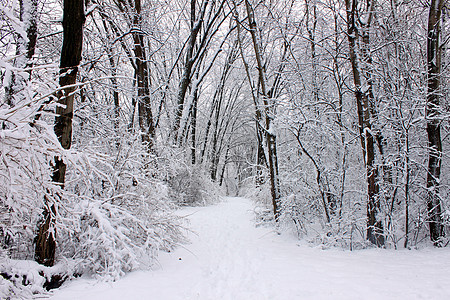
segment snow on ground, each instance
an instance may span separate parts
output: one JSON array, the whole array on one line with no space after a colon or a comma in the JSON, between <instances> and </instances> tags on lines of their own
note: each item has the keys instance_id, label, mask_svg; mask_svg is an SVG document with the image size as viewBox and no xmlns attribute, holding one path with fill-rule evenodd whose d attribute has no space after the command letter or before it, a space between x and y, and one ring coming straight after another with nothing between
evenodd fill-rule
<instances>
[{"instance_id":1,"label":"snow on ground","mask_svg":"<svg viewBox=\"0 0 450 300\"><path fill-rule=\"evenodd\" d=\"M159 259L161 267L157 270L133 272L117 282L99 283L91 279L77 279L56 290L51 298L55 300L72 299L94 300L109 299L131 300L138 299L176 300L181 299L221 300L262 299L409 299L450 299L450 249L428 249L417 251L400 250L400 251L375 249L355 251L331 250L323 250L298 245L294 239L278 235L267 228L255 228L253 220L253 207L250 200L242 198L225 198L224 202L210 207L190 208L182 211L190 216L192 228L196 233L190 236L192 243L184 246L171 253L162 253Z\"/></svg>"}]
</instances>

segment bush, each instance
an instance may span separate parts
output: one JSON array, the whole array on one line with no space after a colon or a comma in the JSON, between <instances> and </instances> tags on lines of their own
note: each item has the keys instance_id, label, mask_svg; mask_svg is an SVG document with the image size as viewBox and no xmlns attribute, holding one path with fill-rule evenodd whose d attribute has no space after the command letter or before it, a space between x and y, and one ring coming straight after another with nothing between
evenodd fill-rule
<instances>
[{"instance_id":1,"label":"bush","mask_svg":"<svg viewBox=\"0 0 450 300\"><path fill-rule=\"evenodd\" d=\"M155 162L157 158L147 153L145 147L140 144L138 137L130 141L122 141L121 149L115 158L103 153L97 153L86 148L83 155L74 156L71 171L68 175L69 183L66 188L64 214L60 217L65 221L61 224L64 234L60 237L61 255L80 261L79 265L82 273L88 273L104 280L115 280L130 271L141 268L147 268L153 264L158 250L170 250L181 241L183 241L181 220L172 213L174 206L169 197L167 184L155 176L158 172L157 164L148 164L149 160Z\"/></svg>"}]
</instances>

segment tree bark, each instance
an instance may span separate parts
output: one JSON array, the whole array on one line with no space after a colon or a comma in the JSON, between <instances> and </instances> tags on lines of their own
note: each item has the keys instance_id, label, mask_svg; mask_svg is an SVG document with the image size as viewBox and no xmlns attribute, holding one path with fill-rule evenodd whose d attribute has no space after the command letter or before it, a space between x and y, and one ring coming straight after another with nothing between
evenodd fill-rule
<instances>
[{"instance_id":1,"label":"tree bark","mask_svg":"<svg viewBox=\"0 0 450 300\"><path fill-rule=\"evenodd\" d=\"M409 205L410 199L409 195L410 177L410 154L409 135L409 131L410 130L406 129L405 136L405 152L406 150L405 157L405 181L404 185L405 199L405 233L404 248L408 248L409 236Z\"/></svg>"},{"instance_id":2,"label":"tree bark","mask_svg":"<svg viewBox=\"0 0 450 300\"><path fill-rule=\"evenodd\" d=\"M241 34L241 29L238 11L237 9L237 5L233 0L233 16L235 20L237 29L237 37L239 48L240 55L243 63L246 74L247 79L251 90L252 99L254 104L255 110L255 126L256 144L256 166L254 170L255 182L255 186L257 187L261 186L264 182L263 173L263 167L267 167L267 161L264 149L264 134L262 124L261 112L258 107L258 98L256 94L257 93L251 76L249 66L246 61L242 45Z\"/></svg>"},{"instance_id":3,"label":"tree bark","mask_svg":"<svg viewBox=\"0 0 450 300\"><path fill-rule=\"evenodd\" d=\"M195 62L195 58L193 56L194 48L196 43L197 37L199 33L205 12L209 1L205 0L201 9L200 14L198 19L196 19L196 0L191 0L191 31L187 47L184 68L182 77L179 85L178 94L178 101L175 113L175 119L172 131L174 135L174 139L175 143L179 142L179 131L181 119L183 112L185 97L186 93L191 82L192 72L192 68Z\"/></svg>"},{"instance_id":4,"label":"tree bark","mask_svg":"<svg viewBox=\"0 0 450 300\"><path fill-rule=\"evenodd\" d=\"M222 186L223 184L225 172L226 167L228 163L229 156L230 144L227 144L227 149L226 151L224 160L221 172L220 173L219 186Z\"/></svg>"},{"instance_id":5,"label":"tree bark","mask_svg":"<svg viewBox=\"0 0 450 300\"><path fill-rule=\"evenodd\" d=\"M370 71L367 71L367 65L371 65L371 59L369 49L369 31L373 14L373 1L367 2L366 12L367 16L366 20L357 20L357 16L358 4L357 0L346 0L347 19L350 63L351 61L355 92L359 124L359 128L361 136L361 141L366 171L366 176L368 191L367 216L367 240L378 246L384 246L383 224L377 217L380 209L380 203L378 198L379 186L377 181L378 171L375 165L375 139L372 126L372 120L374 116L374 101ZM357 41L362 38L362 49L359 49L363 60L363 64L366 64L366 70L360 67L357 55ZM358 22L362 25L362 36L359 33Z\"/></svg>"},{"instance_id":6,"label":"tree bark","mask_svg":"<svg viewBox=\"0 0 450 300\"><path fill-rule=\"evenodd\" d=\"M441 50L439 41L440 35L440 29L441 15L445 0L431 0L428 23L427 53L428 73L428 90L426 108L427 129L429 153L428 162L427 185L427 193L428 221L431 241L437 246L440 246L441 240L444 235L444 229L442 223L442 207L439 192L442 150L442 145L440 131L440 122L439 113L440 97L439 92L440 84L441 62Z\"/></svg>"},{"instance_id":7,"label":"tree bark","mask_svg":"<svg viewBox=\"0 0 450 300\"><path fill-rule=\"evenodd\" d=\"M216 181L217 177L218 162L219 162L220 153L217 148L219 131L219 121L221 109L222 100L223 100L222 94L218 96L219 98L215 109L214 120L212 137L211 148L211 157L210 176L212 181Z\"/></svg>"},{"instance_id":8,"label":"tree bark","mask_svg":"<svg viewBox=\"0 0 450 300\"><path fill-rule=\"evenodd\" d=\"M280 215L279 198L280 191L279 190L278 167L276 144L276 136L272 126L272 118L270 109L273 108L273 99L271 99L267 89L267 86L265 70L262 59L262 55L257 35L257 26L253 8L249 2L249 0L245 0L246 7L249 25L249 29L251 36L257 64L258 74L258 80L261 87L261 94L263 109L262 111L263 115L265 136L267 145L267 153L271 191L272 204L275 220L278 220Z\"/></svg>"},{"instance_id":9,"label":"tree bark","mask_svg":"<svg viewBox=\"0 0 450 300\"><path fill-rule=\"evenodd\" d=\"M306 13L305 11L306 20L306 24L309 40L311 53L311 57L312 77L311 79L312 85L313 103L319 103L319 89L317 79L317 68L316 47L316 43L315 38L317 23L317 6L315 0L311 1L314 2L311 4L310 0L305 0L305 5ZM310 25L310 15L312 15L312 22L311 20L312 25ZM312 12L309 11L312 10Z\"/></svg>"},{"instance_id":10,"label":"tree bark","mask_svg":"<svg viewBox=\"0 0 450 300\"><path fill-rule=\"evenodd\" d=\"M76 78L81 57L83 36L83 25L85 20L84 7L84 0L64 0L63 7L63 43L61 52L60 71L60 78L59 83L61 87L66 87L57 93L58 103L55 120L54 131L61 145L65 149L70 149L72 141L72 125L75 87L73 86L76 82ZM39 226L38 234L36 238L35 253L35 258L38 263L50 266L54 265L56 245L56 237L55 218L57 213L56 208L56 204L46 198L43 216L45 220ZM56 157L54 162L52 180L63 189L65 181L66 165L61 158Z\"/></svg>"},{"instance_id":11,"label":"tree bark","mask_svg":"<svg viewBox=\"0 0 450 300\"><path fill-rule=\"evenodd\" d=\"M113 53L113 49L109 45L105 49L107 54L109 63L111 70L111 75L112 91L112 95L114 103L114 118L113 123L116 136L115 137L116 148L118 149L120 146L120 135L119 131L120 123L120 108L119 93L118 89L119 89L117 77L117 67L115 62ZM109 37L110 34L105 17L101 14L102 18L102 22L105 32Z\"/></svg>"},{"instance_id":12,"label":"tree bark","mask_svg":"<svg viewBox=\"0 0 450 300\"><path fill-rule=\"evenodd\" d=\"M202 163L205 155L212 123L213 121L213 115L214 117L214 126L216 126L216 119L220 116L217 113L217 108L219 108L219 114L220 112L220 108L222 103L225 85L228 78L234 62L236 58L237 54L238 38L233 43L222 70L221 78L215 90L211 106L211 110L209 116L205 134L203 141L203 144L200 157L200 163Z\"/></svg>"},{"instance_id":13,"label":"tree bark","mask_svg":"<svg viewBox=\"0 0 450 300\"><path fill-rule=\"evenodd\" d=\"M196 165L196 136L197 136L196 132L197 128L197 119L198 99L198 86L196 86L194 91L193 92L193 100L191 118L191 161L192 165ZM197 77L198 79L198 75L197 73Z\"/></svg>"},{"instance_id":14,"label":"tree bark","mask_svg":"<svg viewBox=\"0 0 450 300\"><path fill-rule=\"evenodd\" d=\"M152 152L154 147L155 130L151 108L150 91L150 80L144 41L144 34L141 29L141 0L135 0L134 6L133 30L134 52L136 59L135 63L136 67L136 77L138 93L138 108L139 124L142 136L142 142L146 144L149 152Z\"/></svg>"}]
</instances>

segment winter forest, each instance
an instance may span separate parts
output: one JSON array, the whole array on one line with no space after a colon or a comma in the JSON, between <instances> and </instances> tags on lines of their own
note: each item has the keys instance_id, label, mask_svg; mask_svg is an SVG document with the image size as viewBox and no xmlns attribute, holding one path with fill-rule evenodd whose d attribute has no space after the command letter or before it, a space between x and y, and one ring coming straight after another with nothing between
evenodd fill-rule
<instances>
[{"instance_id":1,"label":"winter forest","mask_svg":"<svg viewBox=\"0 0 450 300\"><path fill-rule=\"evenodd\" d=\"M115 281L134 270L152 268L160 252L170 252L189 241L186 234L190 227L180 210L217 204L225 195L252 199L254 224L290 234L314 247L352 251L383 248L388 253L405 249L434 251L447 246L450 221L450 105L448 45L450 38L450 23L446 0L63 0L0 0L0 276L0 297L28 297L59 286L68 279L88 274L98 280Z\"/></svg>"}]
</instances>

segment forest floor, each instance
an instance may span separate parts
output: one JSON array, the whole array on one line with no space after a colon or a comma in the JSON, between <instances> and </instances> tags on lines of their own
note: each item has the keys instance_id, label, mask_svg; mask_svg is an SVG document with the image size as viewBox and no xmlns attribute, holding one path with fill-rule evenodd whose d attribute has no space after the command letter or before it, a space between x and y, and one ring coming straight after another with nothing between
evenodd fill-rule
<instances>
[{"instance_id":1,"label":"forest floor","mask_svg":"<svg viewBox=\"0 0 450 300\"><path fill-rule=\"evenodd\" d=\"M159 257L159 266L151 271L136 271L115 282L97 282L92 279L77 279L54 291L51 299L93 299L97 300L108 299L132 300L137 299L176 300L199 299L206 300L281 299L285 300L298 299L450 299L450 249L394 250L373 249L353 251L333 249L323 250L298 244L298 240L288 235L279 235L267 227L255 227L253 205L249 199L229 197L217 205L182 209L182 213L188 215L193 233L189 235L192 242L170 253L162 253Z\"/></svg>"}]
</instances>

